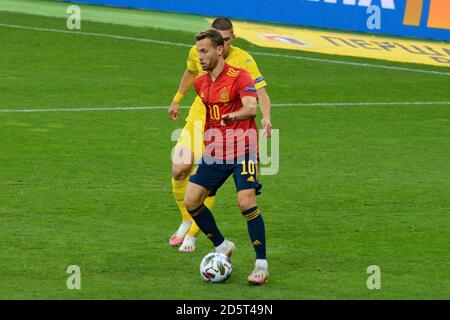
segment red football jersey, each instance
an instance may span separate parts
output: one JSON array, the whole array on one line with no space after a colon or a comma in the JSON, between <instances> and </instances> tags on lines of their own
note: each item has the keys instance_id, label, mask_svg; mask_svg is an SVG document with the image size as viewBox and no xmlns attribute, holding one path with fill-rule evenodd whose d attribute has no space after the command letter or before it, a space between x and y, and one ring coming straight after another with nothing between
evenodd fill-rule
<instances>
[{"instance_id":1,"label":"red football jersey","mask_svg":"<svg viewBox=\"0 0 450 320\"><path fill-rule=\"evenodd\" d=\"M258 132L255 120L253 118L240 121L232 121L228 122L227 126L221 127L221 116L236 111L243 107L241 99L246 96L258 97L255 87L255 83L251 76L246 70L225 64L224 69L214 82L209 73L205 73L198 76L194 81L194 85L206 108L205 130L204 139L205 149L204 156L224 160L233 160L243 156L249 153L256 155L257 151Z\"/></svg>"}]
</instances>

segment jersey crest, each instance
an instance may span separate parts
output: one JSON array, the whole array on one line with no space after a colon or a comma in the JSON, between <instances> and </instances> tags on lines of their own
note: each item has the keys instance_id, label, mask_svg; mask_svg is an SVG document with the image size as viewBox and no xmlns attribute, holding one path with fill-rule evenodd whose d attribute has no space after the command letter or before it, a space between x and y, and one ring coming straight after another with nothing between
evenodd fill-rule
<instances>
[{"instance_id":1,"label":"jersey crest","mask_svg":"<svg viewBox=\"0 0 450 320\"><path fill-rule=\"evenodd\" d=\"M225 103L229 102L229 92L227 87L225 87L220 90L220 96L221 102Z\"/></svg>"}]
</instances>

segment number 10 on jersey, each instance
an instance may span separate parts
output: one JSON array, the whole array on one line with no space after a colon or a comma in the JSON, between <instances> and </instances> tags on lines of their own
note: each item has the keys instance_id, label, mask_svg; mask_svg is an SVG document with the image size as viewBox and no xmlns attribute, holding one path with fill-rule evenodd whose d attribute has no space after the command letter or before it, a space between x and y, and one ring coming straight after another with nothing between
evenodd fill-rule
<instances>
[{"instance_id":1,"label":"number 10 on jersey","mask_svg":"<svg viewBox=\"0 0 450 320\"><path fill-rule=\"evenodd\" d=\"M221 119L220 114L219 106L215 104L215 105L212 106L208 105L210 116L211 119L214 120L219 120Z\"/></svg>"}]
</instances>

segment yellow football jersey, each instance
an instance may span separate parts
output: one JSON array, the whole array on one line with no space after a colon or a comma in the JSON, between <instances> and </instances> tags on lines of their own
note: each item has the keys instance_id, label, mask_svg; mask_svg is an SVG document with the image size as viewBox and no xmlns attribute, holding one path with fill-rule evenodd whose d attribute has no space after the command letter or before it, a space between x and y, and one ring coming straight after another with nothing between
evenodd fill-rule
<instances>
[{"instance_id":1,"label":"yellow football jersey","mask_svg":"<svg viewBox=\"0 0 450 320\"><path fill-rule=\"evenodd\" d=\"M255 61L249 53L237 47L230 46L229 53L225 61L232 66L242 68L249 72L255 81L255 87L257 90L268 85L261 74ZM188 70L197 75L203 72L199 60L198 52L195 45L190 50L187 65ZM189 112L188 120L193 118L198 119L204 117L205 109L199 97L197 96Z\"/></svg>"}]
</instances>

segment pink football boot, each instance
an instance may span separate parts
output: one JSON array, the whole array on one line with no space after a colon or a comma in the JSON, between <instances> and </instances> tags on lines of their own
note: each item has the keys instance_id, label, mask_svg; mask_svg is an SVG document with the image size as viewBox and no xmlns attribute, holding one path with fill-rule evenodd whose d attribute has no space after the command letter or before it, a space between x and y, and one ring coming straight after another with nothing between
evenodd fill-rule
<instances>
[{"instance_id":1,"label":"pink football boot","mask_svg":"<svg viewBox=\"0 0 450 320\"><path fill-rule=\"evenodd\" d=\"M179 237L175 234L174 234L170 237L169 244L173 247L175 247L181 244L182 242L183 244L184 237Z\"/></svg>"}]
</instances>

